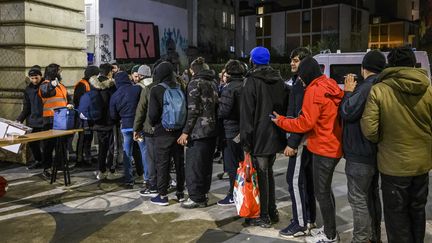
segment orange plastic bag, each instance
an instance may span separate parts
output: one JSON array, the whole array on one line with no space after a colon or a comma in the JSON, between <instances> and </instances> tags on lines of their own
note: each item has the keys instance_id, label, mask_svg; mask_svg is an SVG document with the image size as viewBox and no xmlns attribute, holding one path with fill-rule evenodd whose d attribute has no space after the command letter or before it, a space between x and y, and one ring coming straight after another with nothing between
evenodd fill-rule
<instances>
[{"instance_id":1,"label":"orange plastic bag","mask_svg":"<svg viewBox=\"0 0 432 243\"><path fill-rule=\"evenodd\" d=\"M239 167L237 170L237 174L234 186L233 196L237 211L238 215L245 218L258 218L260 215L260 207L259 192L257 172L256 171L252 164L250 154L246 154L244 161L239 163Z\"/></svg>"}]
</instances>

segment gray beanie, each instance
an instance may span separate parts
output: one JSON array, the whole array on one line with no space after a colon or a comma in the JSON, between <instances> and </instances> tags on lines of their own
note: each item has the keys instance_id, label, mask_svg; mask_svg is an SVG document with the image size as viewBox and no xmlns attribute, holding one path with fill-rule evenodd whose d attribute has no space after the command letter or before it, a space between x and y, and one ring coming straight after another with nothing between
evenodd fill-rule
<instances>
[{"instance_id":1,"label":"gray beanie","mask_svg":"<svg viewBox=\"0 0 432 243\"><path fill-rule=\"evenodd\" d=\"M151 75L151 70L149 66L145 65L141 65L138 69L138 74L142 75L146 77L150 77Z\"/></svg>"}]
</instances>

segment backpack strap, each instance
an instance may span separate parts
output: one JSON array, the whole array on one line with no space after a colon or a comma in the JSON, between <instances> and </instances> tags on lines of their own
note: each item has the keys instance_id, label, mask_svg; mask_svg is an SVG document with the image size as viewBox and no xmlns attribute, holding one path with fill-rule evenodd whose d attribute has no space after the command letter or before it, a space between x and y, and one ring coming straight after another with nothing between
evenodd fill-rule
<instances>
[{"instance_id":1,"label":"backpack strap","mask_svg":"<svg viewBox=\"0 0 432 243\"><path fill-rule=\"evenodd\" d=\"M165 82L161 82L157 85L159 85L165 88L166 89L170 89L171 87L167 84ZM176 84L176 88L179 88L180 86L177 82Z\"/></svg>"}]
</instances>

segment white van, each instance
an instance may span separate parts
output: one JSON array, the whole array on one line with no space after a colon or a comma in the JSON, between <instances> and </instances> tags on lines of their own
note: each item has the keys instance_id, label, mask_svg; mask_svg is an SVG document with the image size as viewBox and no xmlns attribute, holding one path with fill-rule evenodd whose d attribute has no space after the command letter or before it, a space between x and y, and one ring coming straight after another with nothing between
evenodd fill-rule
<instances>
[{"instance_id":1,"label":"white van","mask_svg":"<svg viewBox=\"0 0 432 243\"><path fill-rule=\"evenodd\" d=\"M336 80L339 85L343 87L344 81L344 76L349 73L353 73L357 75L359 80L362 80L361 71L360 71L363 58L366 52L354 52L352 53L328 53L315 55L314 57L320 65L322 72L332 79ZM417 62L416 67L420 67L426 69L428 73L429 79L431 76L430 64L428 59L427 52L423 51L415 51ZM388 52L382 52L387 57Z\"/></svg>"}]
</instances>

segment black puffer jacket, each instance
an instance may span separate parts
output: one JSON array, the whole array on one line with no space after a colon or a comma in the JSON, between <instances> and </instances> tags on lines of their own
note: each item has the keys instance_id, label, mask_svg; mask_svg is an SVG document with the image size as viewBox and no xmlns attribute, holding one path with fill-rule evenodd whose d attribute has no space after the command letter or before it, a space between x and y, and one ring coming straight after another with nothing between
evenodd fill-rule
<instances>
[{"instance_id":1,"label":"black puffer jacket","mask_svg":"<svg viewBox=\"0 0 432 243\"><path fill-rule=\"evenodd\" d=\"M214 79L214 72L210 70L204 70L193 76L192 80L188 83L187 90L187 96L188 112L186 124L182 132L189 135L192 140L213 137L217 137L217 117L218 91L216 83Z\"/></svg>"},{"instance_id":2,"label":"black puffer jacket","mask_svg":"<svg viewBox=\"0 0 432 243\"><path fill-rule=\"evenodd\" d=\"M239 134L240 130L240 107L241 91L243 84L243 77L239 76L231 76L230 81L223 89L219 100L218 117L219 119L223 119L223 126L225 134L225 138L230 139L234 138Z\"/></svg>"},{"instance_id":3,"label":"black puffer jacket","mask_svg":"<svg viewBox=\"0 0 432 243\"><path fill-rule=\"evenodd\" d=\"M27 122L27 126L34 128L43 128L43 106L42 101L39 95L38 96L39 85L34 85L31 83L25 88L24 93L23 108L21 114L15 119L22 123L25 119Z\"/></svg>"},{"instance_id":4,"label":"black puffer jacket","mask_svg":"<svg viewBox=\"0 0 432 243\"><path fill-rule=\"evenodd\" d=\"M285 133L272 122L269 116L274 111L283 114L287 111L287 107L288 93L285 87L279 71L273 69L269 66L265 65L254 68L247 74L241 96L240 123L240 137L243 148L246 152L250 152L254 155L271 155L283 150L286 144Z\"/></svg>"},{"instance_id":5,"label":"black puffer jacket","mask_svg":"<svg viewBox=\"0 0 432 243\"><path fill-rule=\"evenodd\" d=\"M89 81L91 89L93 89L100 93L103 102L102 112L103 110L103 117L100 119L94 122L93 129L97 131L107 131L112 129L115 123L115 121L111 118L109 108L110 101L111 97L116 90L115 83L113 79L108 79L107 77L99 76L100 77L92 76Z\"/></svg>"}]
</instances>

